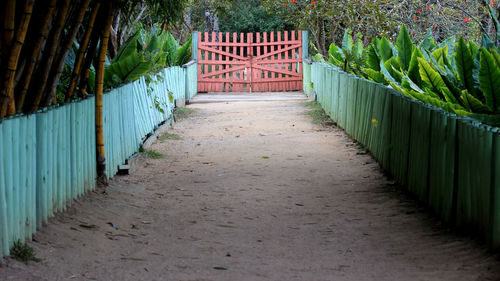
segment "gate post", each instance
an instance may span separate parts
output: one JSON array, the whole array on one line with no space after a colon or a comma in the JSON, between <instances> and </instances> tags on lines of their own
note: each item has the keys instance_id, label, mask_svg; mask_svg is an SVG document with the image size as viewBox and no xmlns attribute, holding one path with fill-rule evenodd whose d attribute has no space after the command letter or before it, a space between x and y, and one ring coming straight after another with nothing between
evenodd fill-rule
<instances>
[{"instance_id":1,"label":"gate post","mask_svg":"<svg viewBox=\"0 0 500 281\"><path fill-rule=\"evenodd\" d=\"M192 60L198 61L198 31L193 31L192 36Z\"/></svg>"},{"instance_id":2,"label":"gate post","mask_svg":"<svg viewBox=\"0 0 500 281\"><path fill-rule=\"evenodd\" d=\"M302 30L302 55L303 53L302 59L307 59L309 55L308 52L309 40L308 35L308 31L306 30Z\"/></svg>"}]
</instances>

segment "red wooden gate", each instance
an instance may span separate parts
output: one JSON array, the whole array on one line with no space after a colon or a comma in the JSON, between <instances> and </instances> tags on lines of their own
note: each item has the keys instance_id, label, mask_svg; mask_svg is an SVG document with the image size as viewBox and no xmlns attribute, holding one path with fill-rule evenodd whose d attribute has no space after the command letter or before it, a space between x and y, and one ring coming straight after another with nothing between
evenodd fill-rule
<instances>
[{"instance_id":1,"label":"red wooden gate","mask_svg":"<svg viewBox=\"0 0 500 281\"><path fill-rule=\"evenodd\" d=\"M266 33L218 33L212 32L198 33L198 92L234 92L297 91L302 90L302 31L281 31Z\"/></svg>"}]
</instances>

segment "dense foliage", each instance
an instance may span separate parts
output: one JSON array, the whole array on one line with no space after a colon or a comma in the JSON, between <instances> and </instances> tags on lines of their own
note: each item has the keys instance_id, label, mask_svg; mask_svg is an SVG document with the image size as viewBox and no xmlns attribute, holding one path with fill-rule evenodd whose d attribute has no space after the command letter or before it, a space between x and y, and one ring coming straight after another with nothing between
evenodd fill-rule
<instances>
[{"instance_id":1,"label":"dense foliage","mask_svg":"<svg viewBox=\"0 0 500 281\"><path fill-rule=\"evenodd\" d=\"M111 88L124 83L136 80L147 74L156 72L167 66L179 66L188 62L191 58L191 38L181 46L170 32L162 30L148 33L143 29L135 35L124 45L106 68L104 75L104 88Z\"/></svg>"},{"instance_id":2,"label":"dense foliage","mask_svg":"<svg viewBox=\"0 0 500 281\"><path fill-rule=\"evenodd\" d=\"M493 0L467 1L451 0L434 1L414 0L362 0L354 1L332 0L265 0L263 4L268 10L280 14L289 22L293 23L298 28L310 31L312 41L322 55L327 55L329 42L341 43L343 32L347 27L356 33L360 32L365 45L374 38L383 36L391 40L396 38L400 25L405 24L413 38L419 41L425 36L427 29L432 28L434 40L441 41L453 35L468 38L476 42L481 41L481 32L487 34L492 38L496 38L496 33L498 29L495 25L495 17L490 17L490 12L498 8L498 4Z\"/></svg>"},{"instance_id":3,"label":"dense foliage","mask_svg":"<svg viewBox=\"0 0 500 281\"><path fill-rule=\"evenodd\" d=\"M435 42L430 29L418 46L413 43L407 28L403 25L394 44L385 37L374 39L365 49L359 33L353 38L350 30L345 30L341 48L332 43L329 49L328 62L342 69L379 83L387 85L406 95L463 116L472 116L488 124L500 125L500 56L497 47L485 34L480 47L471 40L467 41L461 37L457 40L451 37L439 43Z\"/></svg>"}]
</instances>

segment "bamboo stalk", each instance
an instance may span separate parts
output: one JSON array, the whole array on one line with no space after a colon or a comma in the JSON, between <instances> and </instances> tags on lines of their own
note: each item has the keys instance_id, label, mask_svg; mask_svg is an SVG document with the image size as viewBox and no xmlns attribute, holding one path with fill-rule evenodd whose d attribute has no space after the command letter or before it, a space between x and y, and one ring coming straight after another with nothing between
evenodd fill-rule
<instances>
[{"instance_id":1,"label":"bamboo stalk","mask_svg":"<svg viewBox=\"0 0 500 281\"><path fill-rule=\"evenodd\" d=\"M15 29L15 16L16 4L16 0L9 0L4 3L5 7L4 11L3 30L3 54L8 54L10 46L14 37Z\"/></svg>"},{"instance_id":2,"label":"bamboo stalk","mask_svg":"<svg viewBox=\"0 0 500 281\"><path fill-rule=\"evenodd\" d=\"M48 50L48 55L45 57L37 71L37 78L34 85L30 85L30 88L34 89L34 99L31 110L34 111L38 109L44 94L48 78L50 72L50 68L53 62L58 45L60 42L60 36L62 32L64 23L69 9L70 4L70 0L62 0L62 2L58 12L56 20L49 38L45 47L46 50Z\"/></svg>"},{"instance_id":3,"label":"bamboo stalk","mask_svg":"<svg viewBox=\"0 0 500 281\"><path fill-rule=\"evenodd\" d=\"M79 97L85 97L86 93L87 83L88 85L88 79L90 72L90 68L93 60L95 56L96 51L99 40L100 34L101 33L98 28L94 28L91 38L90 44L87 51L82 67L82 71L80 76L79 87ZM100 23L95 25L98 27L102 26L102 21L98 17L97 22Z\"/></svg>"},{"instance_id":4,"label":"bamboo stalk","mask_svg":"<svg viewBox=\"0 0 500 281\"><path fill-rule=\"evenodd\" d=\"M56 97L56 90L58 85L59 79L62 73L64 67L64 63L67 56L72 47L74 38L75 38L83 20L88 6L91 0L83 0L80 5L73 23L73 25L70 30L63 46L54 66L51 72L51 76L48 84L46 98L44 105L48 106L53 103L53 101Z\"/></svg>"},{"instance_id":5,"label":"bamboo stalk","mask_svg":"<svg viewBox=\"0 0 500 281\"><path fill-rule=\"evenodd\" d=\"M104 73L104 69L111 25L113 16L113 8L112 1L109 1L108 5L107 16L103 29L101 38L101 42L98 57L98 65L96 69L96 80L95 84L96 90L95 103L96 107L95 112L96 136L97 160L97 173L100 179L106 182L106 177L105 170L106 166L105 159L105 153L103 129L103 91Z\"/></svg>"},{"instance_id":6,"label":"bamboo stalk","mask_svg":"<svg viewBox=\"0 0 500 281\"><path fill-rule=\"evenodd\" d=\"M82 64L91 36L94 26L95 21L100 7L100 2L96 1L92 11L92 13L87 24L86 32L82 41L76 57L71 79L67 93L66 98L66 102L69 102L73 97L74 92L79 78L82 70Z\"/></svg>"},{"instance_id":7,"label":"bamboo stalk","mask_svg":"<svg viewBox=\"0 0 500 281\"><path fill-rule=\"evenodd\" d=\"M48 5L47 10L40 24L39 35L35 42L34 46L27 65L21 80L21 85L22 87L20 92L16 98L16 104L17 112L20 113L24 106L26 95L28 91L29 85L33 76L34 70L39 58L41 47L43 43L47 38L49 30L48 27L55 9L58 0L51 0Z\"/></svg>"},{"instance_id":8,"label":"bamboo stalk","mask_svg":"<svg viewBox=\"0 0 500 281\"><path fill-rule=\"evenodd\" d=\"M1 96L2 100L0 110L0 118L5 117L7 113L10 114L15 114L15 106L7 111L9 102L10 100L14 101L14 81L21 50L24 43L34 4L35 0L26 0L24 4L24 10L20 20L18 28L15 35L15 40L12 42L5 71L3 73L3 78L0 98Z\"/></svg>"}]
</instances>

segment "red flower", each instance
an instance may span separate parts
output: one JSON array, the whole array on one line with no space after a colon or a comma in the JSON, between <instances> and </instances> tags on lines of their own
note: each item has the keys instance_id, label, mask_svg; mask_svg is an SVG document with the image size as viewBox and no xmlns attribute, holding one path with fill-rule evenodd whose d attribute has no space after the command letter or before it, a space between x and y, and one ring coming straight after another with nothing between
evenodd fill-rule
<instances>
[{"instance_id":1,"label":"red flower","mask_svg":"<svg viewBox=\"0 0 500 281\"><path fill-rule=\"evenodd\" d=\"M316 1L312 1L311 4L312 5L314 5L318 3Z\"/></svg>"},{"instance_id":2,"label":"red flower","mask_svg":"<svg viewBox=\"0 0 500 281\"><path fill-rule=\"evenodd\" d=\"M295 3L296 3L296 0L290 0L290 2Z\"/></svg>"},{"instance_id":3,"label":"red flower","mask_svg":"<svg viewBox=\"0 0 500 281\"><path fill-rule=\"evenodd\" d=\"M282 4L285 6L287 6L287 3L285 2Z\"/></svg>"},{"instance_id":4,"label":"red flower","mask_svg":"<svg viewBox=\"0 0 500 281\"><path fill-rule=\"evenodd\" d=\"M491 8L494 8L494 4L490 4Z\"/></svg>"},{"instance_id":5,"label":"red flower","mask_svg":"<svg viewBox=\"0 0 500 281\"><path fill-rule=\"evenodd\" d=\"M470 20L470 17L466 17L464 20L464 22L466 22Z\"/></svg>"},{"instance_id":6,"label":"red flower","mask_svg":"<svg viewBox=\"0 0 500 281\"><path fill-rule=\"evenodd\" d=\"M417 20L419 18L416 16L414 16L413 19Z\"/></svg>"},{"instance_id":7,"label":"red flower","mask_svg":"<svg viewBox=\"0 0 500 281\"><path fill-rule=\"evenodd\" d=\"M426 6L426 9L429 10L432 8L430 6Z\"/></svg>"},{"instance_id":8,"label":"red flower","mask_svg":"<svg viewBox=\"0 0 500 281\"><path fill-rule=\"evenodd\" d=\"M417 10L417 13L421 13L421 10Z\"/></svg>"}]
</instances>

